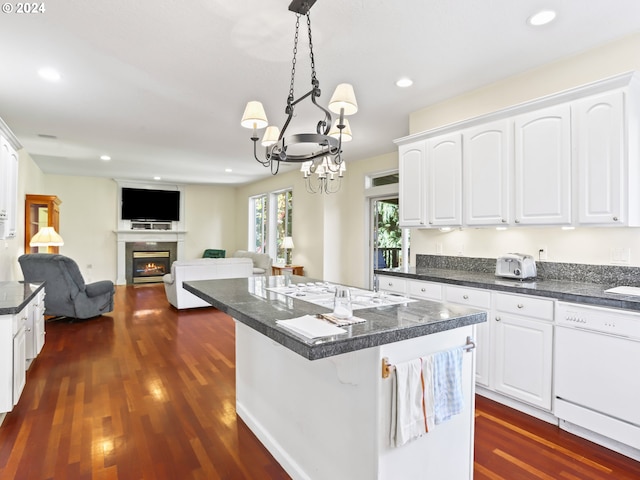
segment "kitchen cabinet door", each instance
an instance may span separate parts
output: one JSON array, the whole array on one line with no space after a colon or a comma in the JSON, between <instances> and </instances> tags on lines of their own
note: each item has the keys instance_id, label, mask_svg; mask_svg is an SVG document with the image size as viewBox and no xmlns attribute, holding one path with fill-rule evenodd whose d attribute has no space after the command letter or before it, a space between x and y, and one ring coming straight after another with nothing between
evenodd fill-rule
<instances>
[{"instance_id":1,"label":"kitchen cabinet door","mask_svg":"<svg viewBox=\"0 0 640 480\"><path fill-rule=\"evenodd\" d=\"M509 208L512 177L511 132L511 122L505 119L465 130L463 134L463 174L464 181L463 200L464 224L473 226L502 225L508 224L510 220Z\"/></svg>"},{"instance_id":2,"label":"kitchen cabinet door","mask_svg":"<svg viewBox=\"0 0 640 480\"><path fill-rule=\"evenodd\" d=\"M623 225L627 223L627 205L628 191L625 172L627 159L625 145L624 92L619 90L576 101L573 107L577 170L578 176L578 223L582 225Z\"/></svg>"},{"instance_id":3,"label":"kitchen cabinet door","mask_svg":"<svg viewBox=\"0 0 640 480\"><path fill-rule=\"evenodd\" d=\"M477 384L487 387L490 385L490 365L491 339L491 327L490 323L491 313L491 291L468 287L445 285L445 302L454 303L476 308L487 311L487 322L474 325L474 332L476 343L476 356L475 379Z\"/></svg>"},{"instance_id":4,"label":"kitchen cabinet door","mask_svg":"<svg viewBox=\"0 0 640 480\"><path fill-rule=\"evenodd\" d=\"M497 312L492 322L493 336L493 387L496 391L544 409L551 411L552 359L553 324L549 322L534 320L507 313Z\"/></svg>"},{"instance_id":5,"label":"kitchen cabinet door","mask_svg":"<svg viewBox=\"0 0 640 480\"><path fill-rule=\"evenodd\" d=\"M429 226L458 226L462 224L462 142L460 132L444 135L428 139L426 146L427 170L427 214Z\"/></svg>"},{"instance_id":6,"label":"kitchen cabinet door","mask_svg":"<svg viewBox=\"0 0 640 480\"><path fill-rule=\"evenodd\" d=\"M44 290L41 290L38 294L28 305L28 315L26 323L26 359L31 360L37 357L41 350L44 344L45 331L44 312Z\"/></svg>"},{"instance_id":7,"label":"kitchen cabinet door","mask_svg":"<svg viewBox=\"0 0 640 480\"><path fill-rule=\"evenodd\" d=\"M425 192L425 140L399 146L399 223L401 227L424 227L426 223Z\"/></svg>"},{"instance_id":8,"label":"kitchen cabinet door","mask_svg":"<svg viewBox=\"0 0 640 480\"><path fill-rule=\"evenodd\" d=\"M23 325L14 337L13 342L13 406L17 404L26 383L26 343L25 326Z\"/></svg>"},{"instance_id":9,"label":"kitchen cabinet door","mask_svg":"<svg viewBox=\"0 0 640 480\"><path fill-rule=\"evenodd\" d=\"M554 225L571 223L571 141L570 108L569 104L563 104L516 116L514 120L515 136L515 179L514 190L515 206L514 219L515 223L523 225Z\"/></svg>"},{"instance_id":10,"label":"kitchen cabinet door","mask_svg":"<svg viewBox=\"0 0 640 480\"><path fill-rule=\"evenodd\" d=\"M0 238L10 238L15 236L16 232L17 210L17 193L18 157L17 153L6 138L0 135Z\"/></svg>"}]
</instances>

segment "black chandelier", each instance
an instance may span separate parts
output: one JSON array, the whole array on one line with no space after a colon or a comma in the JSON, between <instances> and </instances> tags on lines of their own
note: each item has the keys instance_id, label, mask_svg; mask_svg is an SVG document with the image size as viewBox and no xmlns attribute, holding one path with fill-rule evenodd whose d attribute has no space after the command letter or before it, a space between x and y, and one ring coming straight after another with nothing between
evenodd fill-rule
<instances>
[{"instance_id":1,"label":"black chandelier","mask_svg":"<svg viewBox=\"0 0 640 480\"><path fill-rule=\"evenodd\" d=\"M352 85L345 83L338 85L326 109L317 103L316 99L321 95L320 85L316 75L309 10L316 0L294 0L289 6L289 10L296 13L295 32L290 87L285 110L287 118L281 130L274 126L268 126L268 122L262 103L258 101L248 101L241 122L242 126L253 130L252 139L254 147L254 158L265 167L269 167L273 176L279 172L280 162L302 163L302 171L309 191L331 193L338 188L328 188L328 182L337 178L341 180L345 170L342 155L342 143L350 141L352 137L348 120L344 117L356 113L358 108ZM296 100L294 96L294 86L300 19L302 15L306 15L308 32L311 69L311 90ZM310 98L313 104L322 111L324 117L316 124L315 133L302 133L284 136L294 115L294 107L305 98ZM258 136L257 130L266 128L261 144L265 149L264 159L259 159L257 150ZM313 187L312 174L316 174L318 178L317 186ZM332 112L339 116L332 124Z\"/></svg>"}]
</instances>

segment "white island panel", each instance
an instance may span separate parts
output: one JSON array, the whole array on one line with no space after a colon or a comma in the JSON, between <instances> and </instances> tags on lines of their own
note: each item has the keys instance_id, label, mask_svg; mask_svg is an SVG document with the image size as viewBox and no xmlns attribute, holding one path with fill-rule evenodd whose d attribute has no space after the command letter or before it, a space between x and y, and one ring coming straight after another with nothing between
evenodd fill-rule
<instances>
[{"instance_id":1,"label":"white island panel","mask_svg":"<svg viewBox=\"0 0 640 480\"><path fill-rule=\"evenodd\" d=\"M399 448L389 447L392 378L383 379L381 373L382 358L387 356L392 364L466 344L466 337L472 335L472 327L468 326L402 341L311 361L304 358L240 322L236 322L236 407L239 415L278 461L294 479L326 480L416 479L451 478L459 479L472 478L473 458L473 376L475 353L464 353L463 358L463 386L465 405L463 412L449 421L434 427L431 432Z\"/></svg>"}]
</instances>

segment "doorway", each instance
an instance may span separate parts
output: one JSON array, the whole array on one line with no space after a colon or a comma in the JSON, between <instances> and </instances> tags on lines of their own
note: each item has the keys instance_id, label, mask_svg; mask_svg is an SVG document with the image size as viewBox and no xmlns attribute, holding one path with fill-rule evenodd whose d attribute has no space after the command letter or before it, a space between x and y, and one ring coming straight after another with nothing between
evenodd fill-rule
<instances>
[{"instance_id":1,"label":"doorway","mask_svg":"<svg viewBox=\"0 0 640 480\"><path fill-rule=\"evenodd\" d=\"M377 285L374 273L375 269L390 268L407 268L409 264L409 248L410 238L408 229L404 229L399 226L399 206L398 195L374 198L370 199L370 251L370 288L375 289Z\"/></svg>"}]
</instances>

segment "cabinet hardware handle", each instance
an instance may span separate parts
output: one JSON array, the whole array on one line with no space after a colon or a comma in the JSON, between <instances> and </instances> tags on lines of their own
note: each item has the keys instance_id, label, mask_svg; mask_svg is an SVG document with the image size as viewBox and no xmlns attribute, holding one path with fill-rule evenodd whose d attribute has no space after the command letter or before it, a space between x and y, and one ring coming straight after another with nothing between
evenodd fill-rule
<instances>
[{"instance_id":1,"label":"cabinet hardware handle","mask_svg":"<svg viewBox=\"0 0 640 480\"><path fill-rule=\"evenodd\" d=\"M515 223L520 223L520 221L521 220L517 219L516 218Z\"/></svg>"},{"instance_id":2,"label":"cabinet hardware handle","mask_svg":"<svg viewBox=\"0 0 640 480\"><path fill-rule=\"evenodd\" d=\"M494 319L498 322L502 321L501 320L501 316L500 318L499 316Z\"/></svg>"},{"instance_id":3,"label":"cabinet hardware handle","mask_svg":"<svg viewBox=\"0 0 640 480\"><path fill-rule=\"evenodd\" d=\"M506 219L502 218L504 219L501 219L502 224L503 223L506 223Z\"/></svg>"},{"instance_id":4,"label":"cabinet hardware handle","mask_svg":"<svg viewBox=\"0 0 640 480\"><path fill-rule=\"evenodd\" d=\"M463 299L467 300L469 298L468 295L463 295Z\"/></svg>"},{"instance_id":5,"label":"cabinet hardware handle","mask_svg":"<svg viewBox=\"0 0 640 480\"><path fill-rule=\"evenodd\" d=\"M421 288L421 292L426 292L426 290L423 286L423 288Z\"/></svg>"},{"instance_id":6,"label":"cabinet hardware handle","mask_svg":"<svg viewBox=\"0 0 640 480\"><path fill-rule=\"evenodd\" d=\"M523 304L517 304L517 308L521 309L525 307L524 306Z\"/></svg>"},{"instance_id":7,"label":"cabinet hardware handle","mask_svg":"<svg viewBox=\"0 0 640 480\"><path fill-rule=\"evenodd\" d=\"M614 216L613 218L614 219L612 220L617 222L618 221L618 217Z\"/></svg>"}]
</instances>

